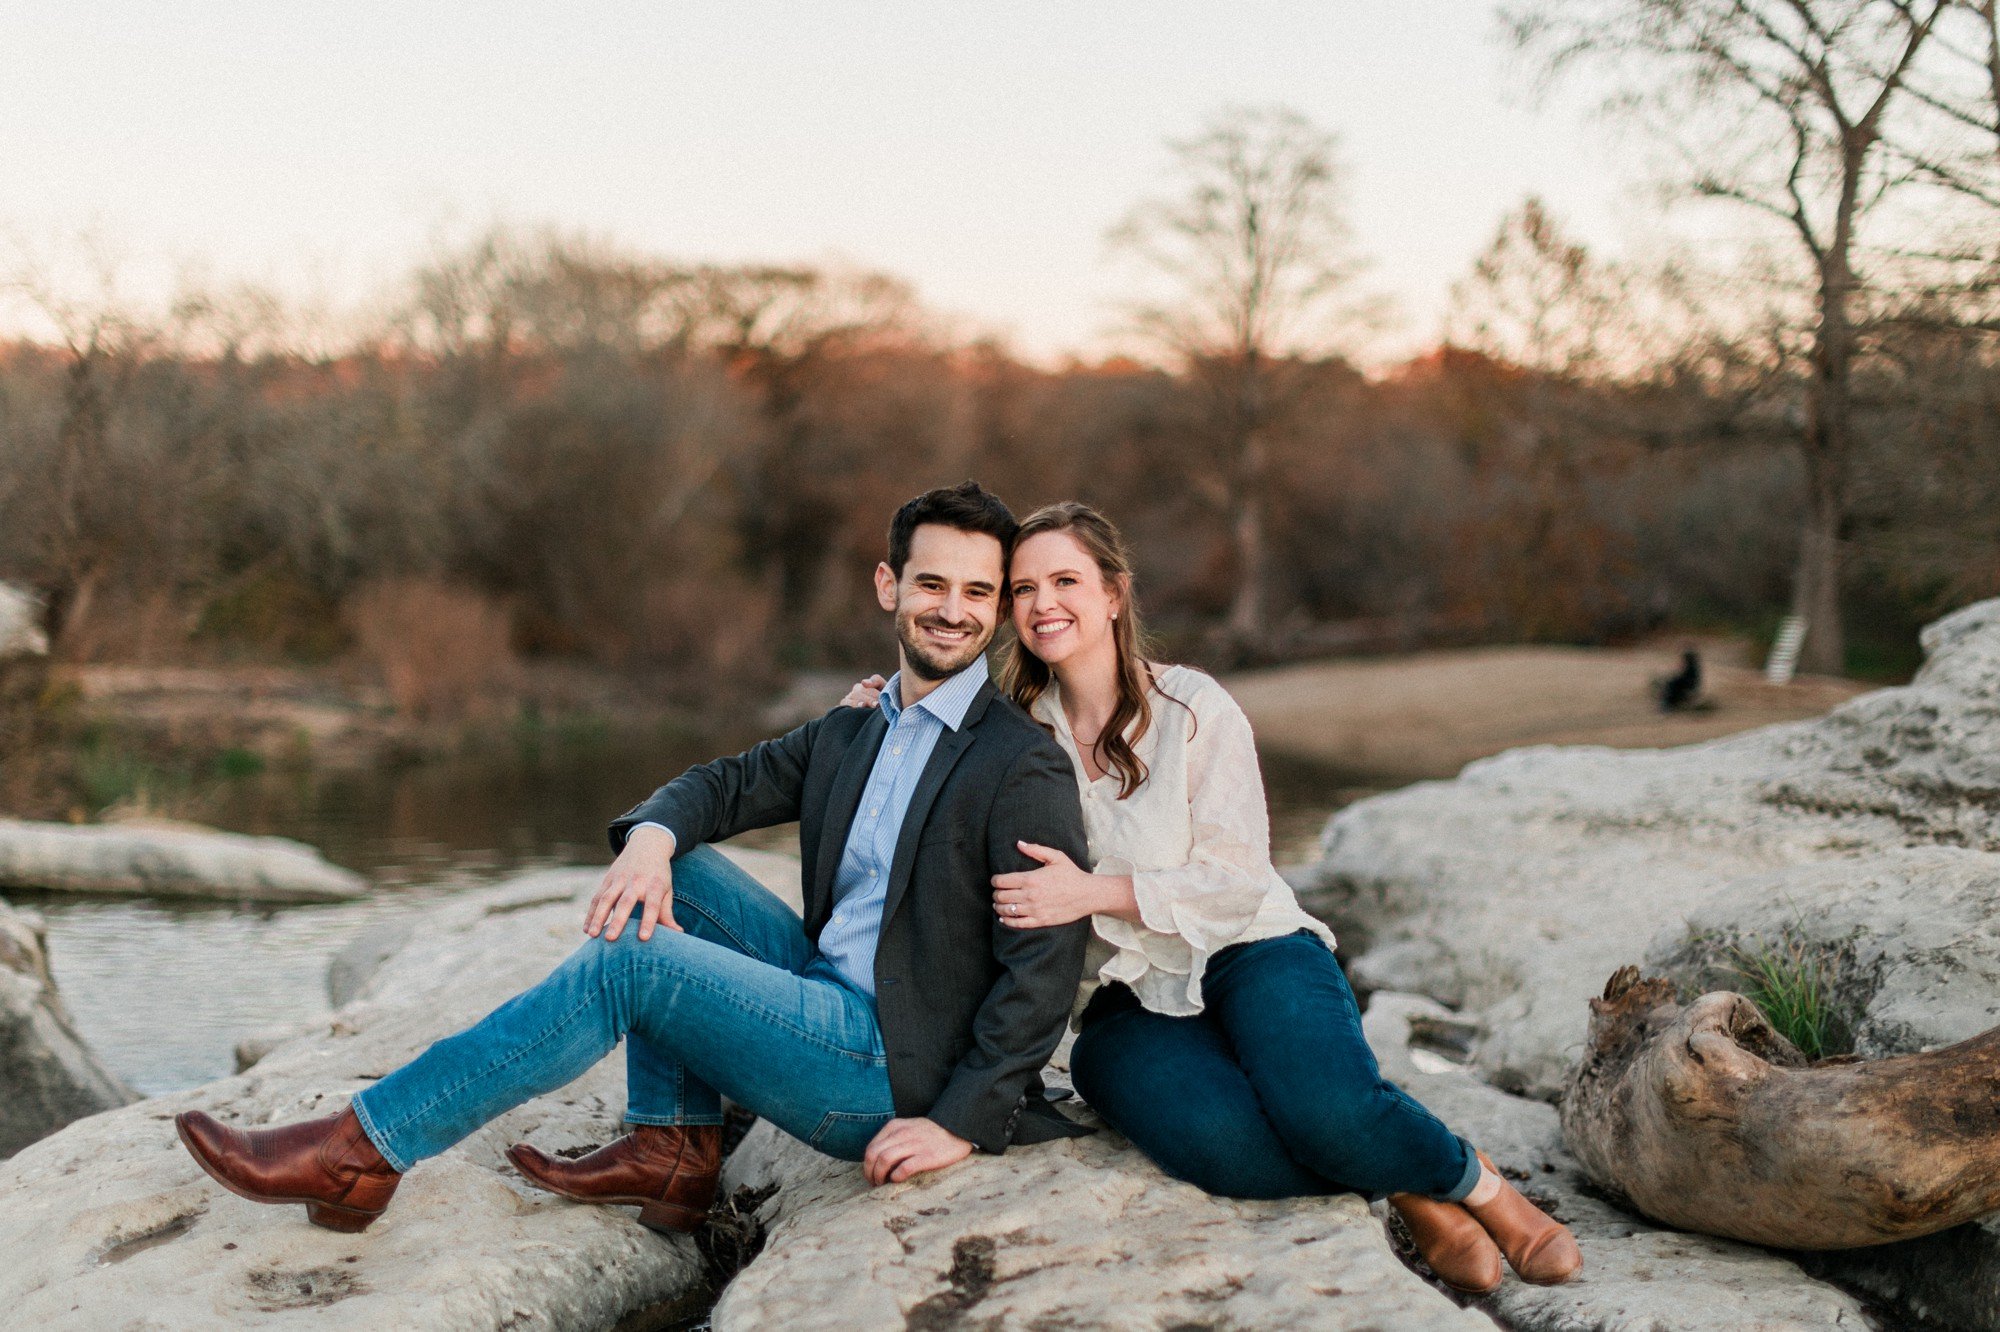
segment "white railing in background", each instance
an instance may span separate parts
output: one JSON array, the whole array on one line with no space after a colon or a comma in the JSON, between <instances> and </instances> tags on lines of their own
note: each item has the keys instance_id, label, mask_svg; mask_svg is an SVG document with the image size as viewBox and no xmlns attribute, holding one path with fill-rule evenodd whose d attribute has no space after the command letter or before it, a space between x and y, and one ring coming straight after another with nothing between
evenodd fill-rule
<instances>
[{"instance_id":1,"label":"white railing in background","mask_svg":"<svg viewBox=\"0 0 2000 1332\"><path fill-rule=\"evenodd\" d=\"M1781 624L1765 668L1766 680L1773 684L1781 685L1789 683L1795 674L1798 658L1807 630L1807 621L1794 613L1785 617Z\"/></svg>"}]
</instances>

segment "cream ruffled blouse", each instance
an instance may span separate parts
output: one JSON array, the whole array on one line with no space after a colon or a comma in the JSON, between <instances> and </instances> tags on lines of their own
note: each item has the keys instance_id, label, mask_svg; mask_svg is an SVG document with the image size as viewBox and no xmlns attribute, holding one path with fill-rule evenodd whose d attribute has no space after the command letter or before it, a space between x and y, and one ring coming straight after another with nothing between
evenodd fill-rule
<instances>
[{"instance_id":1,"label":"cream ruffled blouse","mask_svg":"<svg viewBox=\"0 0 2000 1332\"><path fill-rule=\"evenodd\" d=\"M1333 948L1336 938L1325 924L1305 913L1270 861L1268 815L1251 727L1240 707L1216 680L1195 668L1171 665L1159 671L1150 727L1134 749L1149 771L1146 782L1122 801L1115 772L1091 782L1062 709L1059 686L1053 682L1033 706L1035 715L1050 726L1076 768L1082 791L1084 821L1096 873L1130 875L1142 925L1105 915L1092 915L1093 934L1073 1019L1100 983L1118 981L1130 986L1146 1009L1182 1017L1203 1011L1201 982L1209 957L1227 946L1310 930Z\"/></svg>"}]
</instances>

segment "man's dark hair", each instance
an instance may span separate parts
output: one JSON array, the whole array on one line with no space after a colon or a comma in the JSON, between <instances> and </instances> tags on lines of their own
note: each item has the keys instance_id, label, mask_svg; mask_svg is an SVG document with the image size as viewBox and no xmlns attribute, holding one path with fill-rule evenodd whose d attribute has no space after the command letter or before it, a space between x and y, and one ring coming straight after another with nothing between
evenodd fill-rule
<instances>
[{"instance_id":1,"label":"man's dark hair","mask_svg":"<svg viewBox=\"0 0 2000 1332\"><path fill-rule=\"evenodd\" d=\"M913 533L919 525L934 524L995 537L1002 547L1003 565L1010 552L1019 524L1006 504L972 479L955 486L933 489L906 502L894 515L889 530L888 565L899 579L908 560Z\"/></svg>"}]
</instances>

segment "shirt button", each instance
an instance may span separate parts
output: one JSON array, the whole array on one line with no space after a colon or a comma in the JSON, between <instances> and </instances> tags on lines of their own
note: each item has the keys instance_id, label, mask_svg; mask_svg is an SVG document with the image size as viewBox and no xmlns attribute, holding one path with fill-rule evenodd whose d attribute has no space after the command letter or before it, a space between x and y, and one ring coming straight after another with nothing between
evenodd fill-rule
<instances>
[{"instance_id":1,"label":"shirt button","mask_svg":"<svg viewBox=\"0 0 2000 1332\"><path fill-rule=\"evenodd\" d=\"M897 746L892 751L894 755L900 756L904 751L902 746Z\"/></svg>"},{"instance_id":2,"label":"shirt button","mask_svg":"<svg viewBox=\"0 0 2000 1332\"><path fill-rule=\"evenodd\" d=\"M870 816L879 816L881 811L879 807L877 807L870 810Z\"/></svg>"}]
</instances>

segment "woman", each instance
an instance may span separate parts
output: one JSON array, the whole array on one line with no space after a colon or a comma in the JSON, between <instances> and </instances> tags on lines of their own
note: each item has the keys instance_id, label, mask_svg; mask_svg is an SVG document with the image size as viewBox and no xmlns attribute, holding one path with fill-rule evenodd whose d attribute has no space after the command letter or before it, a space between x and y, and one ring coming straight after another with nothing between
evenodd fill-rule
<instances>
[{"instance_id":1,"label":"woman","mask_svg":"<svg viewBox=\"0 0 2000 1332\"><path fill-rule=\"evenodd\" d=\"M1482 1156L1378 1072L1326 926L1305 913L1269 861L1267 815L1250 727L1241 710L1214 679L1191 668L1146 661L1128 557L1115 527L1089 506L1072 502L1043 507L1021 525L1008 576L1016 640L1005 649L1001 685L1058 737L1077 771L1095 871L1086 871L1055 850L1022 844L1041 869L995 877L994 907L1005 926L1029 930L1091 917L1094 935L1079 1001L1071 1069L1079 1094L1165 1171L1219 1195L1270 1198L1357 1191L1390 1198L1437 1276L1458 1289L1481 1294L1500 1284L1502 1252L1523 1279L1549 1285L1574 1277L1582 1261L1571 1235L1513 1189ZM872 706L884 682L872 676L844 701Z\"/></svg>"}]
</instances>

